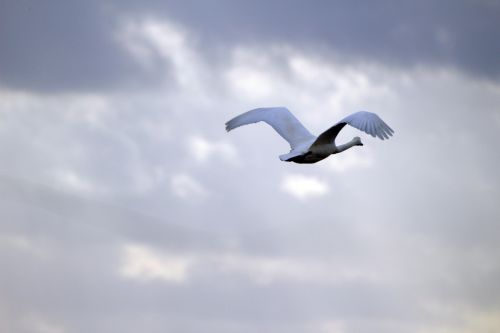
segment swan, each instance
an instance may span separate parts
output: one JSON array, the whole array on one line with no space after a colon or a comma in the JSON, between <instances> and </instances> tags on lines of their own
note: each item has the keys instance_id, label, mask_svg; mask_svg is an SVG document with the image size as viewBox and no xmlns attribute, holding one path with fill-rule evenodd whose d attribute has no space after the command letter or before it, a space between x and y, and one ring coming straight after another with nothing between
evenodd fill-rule
<instances>
[{"instance_id":1,"label":"swan","mask_svg":"<svg viewBox=\"0 0 500 333\"><path fill-rule=\"evenodd\" d=\"M381 140L388 139L394 132L377 114L365 111L358 111L344 118L318 136L316 137L310 133L294 115L285 107L265 107L251 110L235 117L226 123L226 131L230 131L241 126L262 121L273 127L275 131L289 143L291 148L290 152L279 156L280 160L288 162L303 163L315 163L324 159L333 154L337 154L355 146L363 146L360 137L354 137L350 142L338 145L334 142L337 136L342 129L347 124L372 136L380 138Z\"/></svg>"}]
</instances>

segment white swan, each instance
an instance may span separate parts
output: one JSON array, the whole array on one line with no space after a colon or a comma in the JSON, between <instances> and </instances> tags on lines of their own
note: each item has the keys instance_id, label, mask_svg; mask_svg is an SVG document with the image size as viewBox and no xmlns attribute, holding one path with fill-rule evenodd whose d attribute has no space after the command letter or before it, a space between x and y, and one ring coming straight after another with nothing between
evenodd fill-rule
<instances>
[{"instance_id":1,"label":"white swan","mask_svg":"<svg viewBox=\"0 0 500 333\"><path fill-rule=\"evenodd\" d=\"M394 132L379 116L374 113L363 111L356 112L344 118L317 137L311 134L287 108L283 107L269 107L267 108L257 108L244 113L230 120L226 124L226 130L229 131L240 126L263 121L271 126L290 144L291 150L288 154L280 155L279 158L283 161L301 163L315 163L333 154L339 153L354 146L363 146L360 137L355 137L350 141L341 145L335 145L335 139L343 127L347 124L351 126L383 140L389 138Z\"/></svg>"}]
</instances>

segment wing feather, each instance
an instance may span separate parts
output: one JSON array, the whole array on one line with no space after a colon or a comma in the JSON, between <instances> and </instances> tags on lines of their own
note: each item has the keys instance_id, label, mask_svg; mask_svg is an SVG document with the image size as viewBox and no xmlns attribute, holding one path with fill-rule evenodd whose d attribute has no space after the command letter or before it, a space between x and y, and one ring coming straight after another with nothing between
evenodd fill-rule
<instances>
[{"instance_id":1,"label":"wing feather","mask_svg":"<svg viewBox=\"0 0 500 333\"><path fill-rule=\"evenodd\" d=\"M381 139L388 139L394 132L379 116L374 113L364 111L360 111L347 116L339 122L344 122L374 137L377 137ZM359 127L359 121L362 121L364 125Z\"/></svg>"},{"instance_id":2,"label":"wing feather","mask_svg":"<svg viewBox=\"0 0 500 333\"><path fill-rule=\"evenodd\" d=\"M376 135L375 123L369 123L370 131L370 135L373 137L377 136Z\"/></svg>"},{"instance_id":3,"label":"wing feather","mask_svg":"<svg viewBox=\"0 0 500 333\"><path fill-rule=\"evenodd\" d=\"M289 143L292 150L304 142L315 138L286 107L267 107L265 108L259 108L248 111L230 120L226 124L226 130L229 131L241 126L262 121L273 127L275 131Z\"/></svg>"},{"instance_id":4,"label":"wing feather","mask_svg":"<svg viewBox=\"0 0 500 333\"><path fill-rule=\"evenodd\" d=\"M347 124L372 136L380 138L382 140L387 139L394 134L394 130L387 125L379 116L374 113L363 111L358 111L346 117L330 128L318 136L318 139L312 144L314 145L330 143L334 142L335 139L342 128Z\"/></svg>"}]
</instances>

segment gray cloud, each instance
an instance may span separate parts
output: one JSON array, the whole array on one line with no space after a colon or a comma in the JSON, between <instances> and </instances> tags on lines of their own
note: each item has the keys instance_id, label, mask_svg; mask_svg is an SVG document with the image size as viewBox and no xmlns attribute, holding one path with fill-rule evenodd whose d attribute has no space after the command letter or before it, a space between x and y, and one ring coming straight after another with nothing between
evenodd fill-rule
<instances>
[{"instance_id":1,"label":"gray cloud","mask_svg":"<svg viewBox=\"0 0 500 333\"><path fill-rule=\"evenodd\" d=\"M492 2L453 1L436 3L431 1L402 3L393 1L364 2L318 1L312 4L301 1L276 1L255 3L227 1L205 2L188 1L187 3L170 2L161 7L182 23L196 28L198 32L209 39L209 43L218 42L240 43L252 41L259 44L266 40L280 43L305 44L308 50L322 45L346 58L353 58L363 61L379 61L386 64L402 66L408 65L433 64L437 66L453 66L491 78L497 78L500 70L495 57L499 50L500 45L495 37L500 28L497 19L500 7Z\"/></svg>"},{"instance_id":2,"label":"gray cloud","mask_svg":"<svg viewBox=\"0 0 500 333\"><path fill-rule=\"evenodd\" d=\"M271 43L292 45L329 56L341 57L344 61L377 62L399 67L418 66L454 67L484 78L497 80L500 72L496 55L500 52L500 45L496 37L500 29L497 19L500 9L496 3L485 1L479 2L465 1L404 3L389 1L370 3L320 1L310 4L299 1L246 2L242 1L190 1L94 2L59 2L41 3L34 1L11 1L2 3L0 38L3 46L0 59L0 74L2 85L39 90L61 90L132 89L145 85L159 84L158 68L163 67L161 60L155 63L156 70L147 70L136 63L117 41L115 30L124 17L141 15L171 20L188 29L212 61L227 62L226 51L236 45L252 43L265 48Z\"/></svg>"},{"instance_id":3,"label":"gray cloud","mask_svg":"<svg viewBox=\"0 0 500 333\"><path fill-rule=\"evenodd\" d=\"M1 3L0 20L0 39L2 46L0 53L0 84L15 88L42 91L66 91L77 90L94 91L105 88L135 88L139 83L156 82L153 75L141 70L133 60L124 52L116 41L113 32L116 28L116 19L103 3L92 1L82 3L75 1L38 2L34 1L5 1Z\"/></svg>"},{"instance_id":4,"label":"gray cloud","mask_svg":"<svg viewBox=\"0 0 500 333\"><path fill-rule=\"evenodd\" d=\"M329 36L319 25L283 46L291 31L277 25L263 38L264 24L252 29L243 17L240 35L222 24L213 26L176 3L164 5L152 3L123 6L107 3L101 13L115 13L109 21L120 22L106 33L114 37L122 56L146 73L159 62L157 87L139 80L137 90L109 89L119 77L109 76L105 84L89 80L90 92L75 82L42 82L27 75L15 84L5 78L0 93L0 286L0 330L12 332L159 332L170 331L263 332L370 332L495 331L499 326L498 204L500 179L497 175L500 118L498 114L499 84L431 61L425 54L415 58L418 68L379 59L353 63L342 56L329 58L303 48ZM226 134L223 123L233 115L259 105L288 105L312 132L319 133L348 112L365 108L378 113L397 131L393 139L381 142L363 136L365 146L311 166L282 163L276 157L289 148L268 126L254 125ZM287 179L312 179L329 190L299 199L284 184ZM215 56L207 46L218 34L225 51ZM307 8L304 16L326 22L325 14ZM348 140L357 131L347 128L339 139ZM253 9L244 4L236 9L242 17ZM293 2L286 16L299 11ZM118 74L137 78L134 71ZM268 48L258 48L260 37ZM347 54L356 48L355 44L345 49Z\"/></svg>"}]
</instances>

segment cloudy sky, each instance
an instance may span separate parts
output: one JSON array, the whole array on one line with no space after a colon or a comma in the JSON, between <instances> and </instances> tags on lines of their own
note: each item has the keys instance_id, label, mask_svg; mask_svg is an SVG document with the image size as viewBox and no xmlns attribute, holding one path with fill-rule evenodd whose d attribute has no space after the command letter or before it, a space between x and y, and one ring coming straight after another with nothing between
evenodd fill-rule
<instances>
[{"instance_id":1,"label":"cloudy sky","mask_svg":"<svg viewBox=\"0 0 500 333\"><path fill-rule=\"evenodd\" d=\"M276 333L480 333L500 331L500 90L500 5L498 1L232 1L228 0L144 1L67 1L3 0L0 9L0 331L16 333L210 332L225 333L269 332ZM225 133L224 122L246 110L264 106L287 106L316 135L352 111L367 110L378 113L397 133L389 141L380 141L346 127L338 142L360 135L365 144L311 166L280 162L278 155L288 152L289 147L270 127L260 124Z\"/></svg>"}]
</instances>

